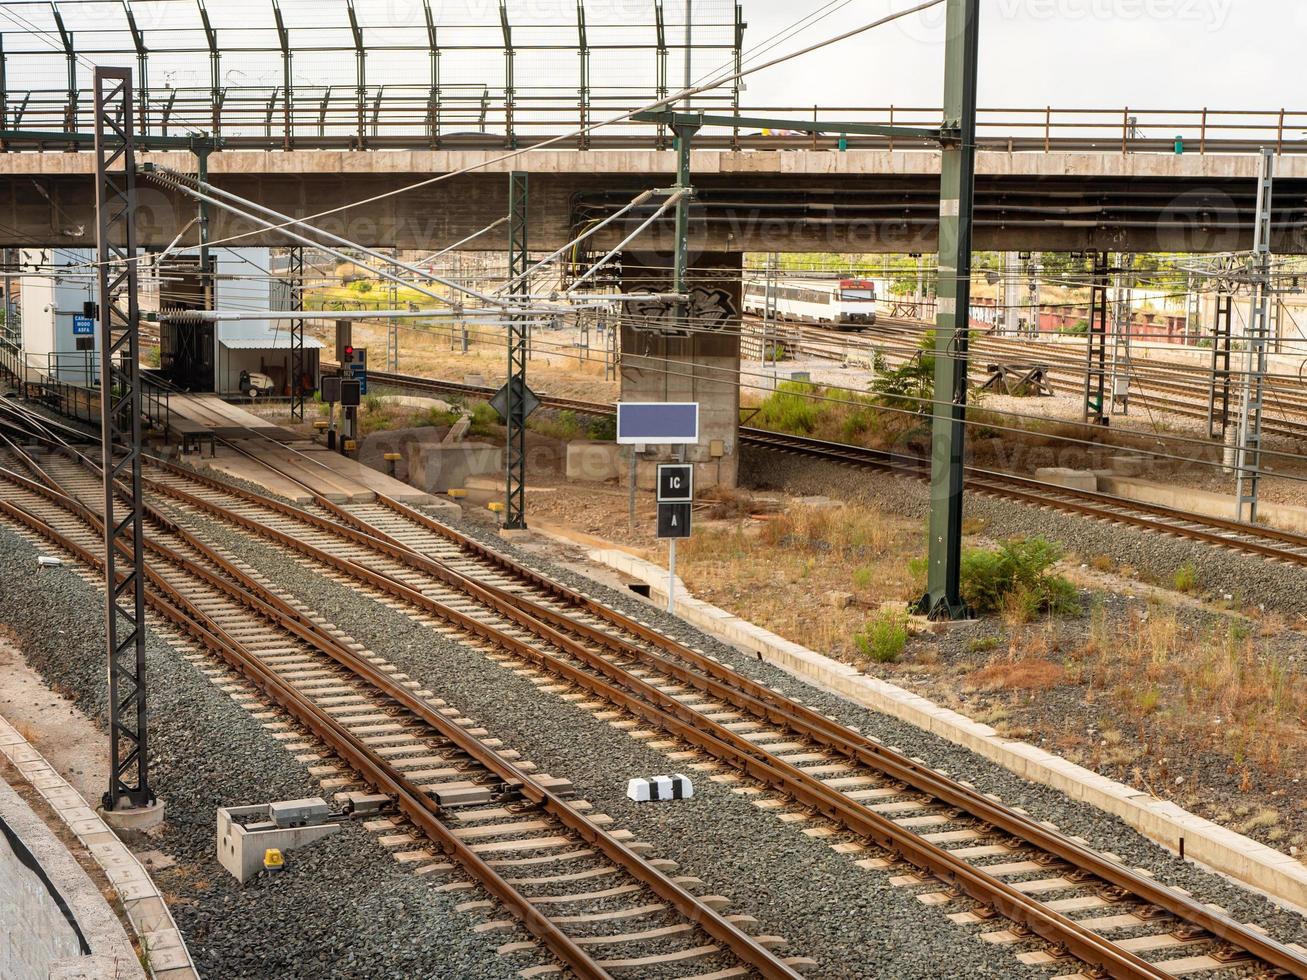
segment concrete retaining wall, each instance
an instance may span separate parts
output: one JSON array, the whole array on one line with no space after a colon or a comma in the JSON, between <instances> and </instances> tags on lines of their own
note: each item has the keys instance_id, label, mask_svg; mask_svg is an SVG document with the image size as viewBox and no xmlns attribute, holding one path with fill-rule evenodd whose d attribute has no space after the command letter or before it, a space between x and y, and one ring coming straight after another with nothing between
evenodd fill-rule
<instances>
[{"instance_id":1,"label":"concrete retaining wall","mask_svg":"<svg viewBox=\"0 0 1307 980\"><path fill-rule=\"evenodd\" d=\"M139 962L123 928L97 888L66 847L7 783L0 779L0 936L0 976L8 980L45 980L56 977L115 978L144 978Z\"/></svg>"},{"instance_id":2,"label":"concrete retaining wall","mask_svg":"<svg viewBox=\"0 0 1307 980\"><path fill-rule=\"evenodd\" d=\"M1177 852L1183 839L1185 856L1296 906L1307 909L1307 867L1295 858L1197 816L1176 805L1066 761L1034 745L1002 738L995 730L904 689L864 674L854 667L812 651L688 594L678 579L676 611L686 621L735 646L757 654L791 674L866 707L902 719L972 751L1033 782L1044 784L1114 815L1172 852ZM665 601L667 573L663 568L616 549L591 550L589 559L649 584L652 597Z\"/></svg>"}]
</instances>

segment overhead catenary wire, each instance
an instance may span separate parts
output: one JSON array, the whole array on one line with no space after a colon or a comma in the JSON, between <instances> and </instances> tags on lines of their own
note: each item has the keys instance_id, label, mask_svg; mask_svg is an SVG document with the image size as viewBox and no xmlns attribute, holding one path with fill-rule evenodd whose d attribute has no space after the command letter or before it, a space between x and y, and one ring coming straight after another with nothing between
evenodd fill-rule
<instances>
[{"instance_id":1,"label":"overhead catenary wire","mask_svg":"<svg viewBox=\"0 0 1307 980\"><path fill-rule=\"evenodd\" d=\"M692 360L671 356L657 359L641 358L640 368L643 373L684 380L708 378L722 384L734 384L743 389L772 392L770 375L737 368L701 364ZM892 398L916 404L917 409L870 403L877 393L831 383L821 383L794 395L813 401L862 408L873 407L886 413L925 418L924 409L953 403L933 398L904 394L892 394ZM1205 460L1154 449L1138 447L1137 451L1158 459L1189 463L1213 469L1223 469L1222 462ZM966 419L966 425L1029 436L1031 429L987 419ZM1016 420L1048 424L1048 417L1007 409L984 407L982 412ZM1041 437L1093 449L1102 449L1102 443L1093 439L1068 435L1040 433ZM1213 444L1208 440L1167 432L1164 440L1209 450ZM1160 437L1157 432L1116 427L1112 434L1157 441ZM1299 462L1304 458L1300 454L1264 448L1263 456ZM1277 477L1307 482L1307 477L1287 473L1264 471ZM1061 420L1070 428L1093 428L1090 424L1075 420ZM503 334L490 334L489 347L502 346ZM831 391L857 397L839 397L824 393ZM745 378L756 378L761 383L747 383ZM559 346L560 350L572 351L570 347Z\"/></svg>"},{"instance_id":2,"label":"overhead catenary wire","mask_svg":"<svg viewBox=\"0 0 1307 980\"><path fill-rule=\"evenodd\" d=\"M602 128L626 121L638 113L668 107L687 98L710 90L728 82L740 79L870 31L940 4L945 0L923 0L915 5L895 11L842 33L772 59L761 64L735 71L729 67L717 70L727 72L708 83L699 83L638 107L524 147L513 149L455 170L414 182L307 216L301 220L312 221L416 190L482 169L504 163L530 153L573 140ZM210 247L228 244L262 233L258 231L250 231L211 241Z\"/></svg>"}]
</instances>

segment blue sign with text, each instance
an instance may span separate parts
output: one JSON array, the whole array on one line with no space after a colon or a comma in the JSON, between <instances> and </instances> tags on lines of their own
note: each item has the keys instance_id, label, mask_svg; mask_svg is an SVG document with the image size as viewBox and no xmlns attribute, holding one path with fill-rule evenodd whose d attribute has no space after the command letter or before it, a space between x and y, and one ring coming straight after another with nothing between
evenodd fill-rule
<instances>
[{"instance_id":1,"label":"blue sign with text","mask_svg":"<svg viewBox=\"0 0 1307 980\"><path fill-rule=\"evenodd\" d=\"M77 336L90 336L94 334L95 328L95 322L92 318L82 315L73 315L73 334Z\"/></svg>"}]
</instances>

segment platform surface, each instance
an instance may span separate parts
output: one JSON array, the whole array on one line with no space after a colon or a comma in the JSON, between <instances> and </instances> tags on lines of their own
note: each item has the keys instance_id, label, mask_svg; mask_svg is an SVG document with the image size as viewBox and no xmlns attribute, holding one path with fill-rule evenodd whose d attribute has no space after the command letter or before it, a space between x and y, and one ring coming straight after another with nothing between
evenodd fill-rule
<instances>
[{"instance_id":1,"label":"platform surface","mask_svg":"<svg viewBox=\"0 0 1307 980\"><path fill-rule=\"evenodd\" d=\"M263 437L280 442L288 442L298 438L290 430L275 424L239 406L227 402L214 394L174 394L169 397L168 406L170 415L178 416L203 425L212 430L216 436L227 438Z\"/></svg>"},{"instance_id":2,"label":"platform surface","mask_svg":"<svg viewBox=\"0 0 1307 980\"><path fill-rule=\"evenodd\" d=\"M409 505L431 504L435 499L431 495L307 440L297 440L282 444L256 438L231 440L235 448L219 445L216 456L198 455L187 457L187 463L201 470L208 469L219 475L239 479L263 488L270 494L303 504L311 501L310 489L333 503L366 503L374 501L379 492Z\"/></svg>"}]
</instances>

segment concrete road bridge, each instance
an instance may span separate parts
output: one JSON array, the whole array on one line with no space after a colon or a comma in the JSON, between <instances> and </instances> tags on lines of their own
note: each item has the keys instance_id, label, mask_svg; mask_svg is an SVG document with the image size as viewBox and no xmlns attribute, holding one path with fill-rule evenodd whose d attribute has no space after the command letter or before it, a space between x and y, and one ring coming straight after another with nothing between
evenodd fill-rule
<instances>
[{"instance_id":1,"label":"concrete road bridge","mask_svg":"<svg viewBox=\"0 0 1307 980\"><path fill-rule=\"evenodd\" d=\"M623 206L643 190L673 184L676 164L672 150L655 148L653 136L645 148L579 149L550 146L506 159L503 149L224 149L208 155L209 179L224 189L298 218L343 207L443 175L456 175L331 215L320 224L352 240L386 247L433 248L461 239L506 214L508 170L529 172L532 247L558 248L581 228ZM1256 143L1183 154L1156 146L1070 147L1050 139L1048 149L992 146L978 151L975 248L996 249L1222 252L1250 247L1256 191ZM738 148L698 140L690 162L696 197L691 211L693 247L699 251L932 252L936 247L940 154L924 147L850 146L804 138L767 138ZM93 245L92 154L86 150L21 149L11 141L11 152L0 154L0 245ZM1297 143L1281 152L1276 160L1274 252L1307 252L1307 155ZM195 215L194 202L142 181L138 230L143 246L166 246ZM184 149L143 153L140 159L194 174L197 159ZM255 226L215 211L210 235L217 240L248 232ZM630 232L639 216L615 222L595 237L594 246L613 245ZM653 250L671 245L671 218L653 225L642 243ZM468 245L480 249L504 247L500 228ZM274 233L243 238L244 243L284 244Z\"/></svg>"}]
</instances>

